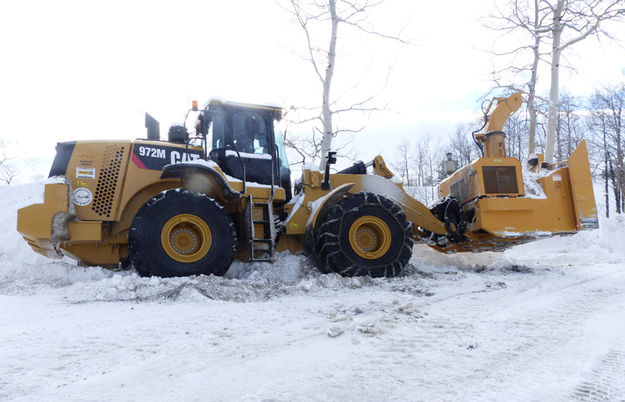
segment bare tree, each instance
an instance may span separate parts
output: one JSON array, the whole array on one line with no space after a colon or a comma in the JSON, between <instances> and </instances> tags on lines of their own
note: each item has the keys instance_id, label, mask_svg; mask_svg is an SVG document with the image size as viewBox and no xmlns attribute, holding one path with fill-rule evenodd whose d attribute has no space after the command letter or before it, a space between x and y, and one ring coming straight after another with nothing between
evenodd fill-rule
<instances>
[{"instance_id":1,"label":"bare tree","mask_svg":"<svg viewBox=\"0 0 625 402\"><path fill-rule=\"evenodd\" d=\"M398 154L398 160L392 165L398 171L407 192L413 197L419 200L427 205L438 199L437 190L437 186L445 174L439 175L440 168L444 163L444 155L443 148L439 146L437 142L432 142L432 136L429 132L418 137L414 145L407 141L403 141L397 148Z\"/></svg>"},{"instance_id":2,"label":"bare tree","mask_svg":"<svg viewBox=\"0 0 625 402\"><path fill-rule=\"evenodd\" d=\"M604 166L604 178L606 182L606 193L609 179L614 193L617 214L625 210L625 121L625 83L618 86L608 87L595 93L591 98L591 117L590 124L593 134L592 142L596 146L603 148L605 161Z\"/></svg>"},{"instance_id":3,"label":"bare tree","mask_svg":"<svg viewBox=\"0 0 625 402\"><path fill-rule=\"evenodd\" d=\"M579 114L580 109L579 100L565 92L563 92L560 97L559 103L558 124L556 130L556 150L558 159L561 160L567 159L572 153L575 147L583 138L582 120Z\"/></svg>"},{"instance_id":4,"label":"bare tree","mask_svg":"<svg viewBox=\"0 0 625 402\"><path fill-rule=\"evenodd\" d=\"M411 151L411 144L407 141L402 141L397 145L396 149L396 153L397 157L392 164L393 167L398 170L400 176L404 185L409 186L413 185L412 175L411 172L413 163L413 159Z\"/></svg>"},{"instance_id":5,"label":"bare tree","mask_svg":"<svg viewBox=\"0 0 625 402\"><path fill-rule=\"evenodd\" d=\"M512 114L506 121L504 130L506 134L506 141L507 155L510 156L515 157L521 160L527 155L526 146L528 142L528 121L524 116L517 114Z\"/></svg>"},{"instance_id":6,"label":"bare tree","mask_svg":"<svg viewBox=\"0 0 625 402\"><path fill-rule=\"evenodd\" d=\"M552 45L550 56L551 71L547 127L545 151L545 161L553 162L556 129L558 121L559 80L560 62L561 56L564 50L592 35L598 36L605 33L601 26L602 23L609 20L620 19L625 13L622 0L540 0L543 4L547 5L552 20L550 30Z\"/></svg>"},{"instance_id":7,"label":"bare tree","mask_svg":"<svg viewBox=\"0 0 625 402\"><path fill-rule=\"evenodd\" d=\"M0 141L0 182L10 185L13 181L18 175L18 171L10 163L10 159L6 155L5 145L4 142Z\"/></svg>"},{"instance_id":8,"label":"bare tree","mask_svg":"<svg viewBox=\"0 0 625 402\"><path fill-rule=\"evenodd\" d=\"M439 199L438 194L438 185L445 176L444 168L446 157L445 147L438 142L437 141L431 142L431 137L428 137L428 149L427 158L428 176L425 185L429 187L430 191L428 196L425 197L426 204L430 205L435 201ZM441 170L443 171L441 176Z\"/></svg>"},{"instance_id":9,"label":"bare tree","mask_svg":"<svg viewBox=\"0 0 625 402\"><path fill-rule=\"evenodd\" d=\"M294 135L290 130L285 130L283 136L283 140L286 147L295 151L301 159L290 162L290 165L306 165L314 162L320 153L321 151L321 139L313 127L311 136L300 136ZM348 149L352 141L351 137L337 146L336 144L333 150L337 152L337 156L353 161L357 160L356 155Z\"/></svg>"},{"instance_id":10,"label":"bare tree","mask_svg":"<svg viewBox=\"0 0 625 402\"><path fill-rule=\"evenodd\" d=\"M429 141L418 140L415 146L416 177L415 183L419 186L423 186L426 179L427 163L428 163Z\"/></svg>"},{"instance_id":11,"label":"bare tree","mask_svg":"<svg viewBox=\"0 0 625 402\"><path fill-rule=\"evenodd\" d=\"M298 24L305 36L307 47L307 57L322 88L322 95L321 108L313 108L319 114L299 121L318 121L321 126L313 129L322 137L314 142L319 145L319 152L315 154L320 158L320 170L325 166L325 158L332 147L333 140L339 133L344 132L358 133L364 129L365 125L355 128L340 128L335 124L334 117L341 113L356 112L368 113L385 108L371 105L375 95L364 98L346 105L338 105L338 99L332 97L333 82L337 60L337 46L340 26L385 39L389 39L402 43L410 43L397 35L390 35L379 32L372 26L367 17L373 8L382 4L385 0L289 0L288 10ZM316 25L323 25L329 32L326 45L319 45L314 37L317 31Z\"/></svg>"},{"instance_id":12,"label":"bare tree","mask_svg":"<svg viewBox=\"0 0 625 402\"><path fill-rule=\"evenodd\" d=\"M609 172L614 172L611 168L611 163L609 151L608 151L606 114L598 110L593 110L593 101L588 108L591 112L587 119L587 123L593 135L589 141L594 142L595 148L599 148L603 150L603 159L602 163L603 167L602 177L604 181L604 197L606 218L610 218L610 212L609 191L610 187L609 180L610 176Z\"/></svg>"},{"instance_id":13,"label":"bare tree","mask_svg":"<svg viewBox=\"0 0 625 402\"><path fill-rule=\"evenodd\" d=\"M546 58L551 67L547 120L545 151L545 161L552 162L558 125L560 59L565 49L591 36L609 36L602 26L605 21L620 19L625 13L622 0L512 0L505 12L498 11L491 17L489 27L507 34L522 34L519 47L515 45L503 52L491 52L498 56L507 55L517 57L532 54L527 65L515 60L514 64L494 73L494 79L497 87L503 87L524 91L527 95L527 103L529 119L529 131L528 154L535 153L538 114L536 104L537 99L536 88L538 80L538 68L540 61ZM549 39L552 47L548 52L541 51L541 47ZM512 73L512 77L505 81L501 77L502 73ZM518 40L508 41L517 44Z\"/></svg>"},{"instance_id":14,"label":"bare tree","mask_svg":"<svg viewBox=\"0 0 625 402\"><path fill-rule=\"evenodd\" d=\"M450 148L460 166L462 166L470 163L475 156L476 148L474 143L470 140L471 136L471 124L459 124L451 138Z\"/></svg>"},{"instance_id":15,"label":"bare tree","mask_svg":"<svg viewBox=\"0 0 625 402\"><path fill-rule=\"evenodd\" d=\"M288 127L284 130L283 139L284 143L287 148L292 149L302 158L297 161L291 161L290 165L297 165L299 164L304 165L308 163L308 161L313 161L316 156L320 151L320 143L314 129L311 136L303 137L299 137L292 134ZM288 112L284 114L288 117ZM286 116L284 120L288 120Z\"/></svg>"},{"instance_id":16,"label":"bare tree","mask_svg":"<svg viewBox=\"0 0 625 402\"><path fill-rule=\"evenodd\" d=\"M499 70L493 72L494 89L504 88L525 93L527 97L528 125L528 143L527 152L528 156L535 152L537 120L536 98L537 100L536 87L538 80L538 69L541 58L544 54L541 50L541 45L544 41L549 30L546 20L546 13L547 7L541 0L513 0L508 3L506 12L496 7L496 13L489 16L486 25L489 28L506 34L505 38L509 39L510 35L519 35L521 38L518 47L519 40L506 40L506 50L500 51L489 51L496 56L510 56L514 57L515 62ZM519 59L526 60L524 65ZM507 63L508 57L505 57Z\"/></svg>"}]
</instances>

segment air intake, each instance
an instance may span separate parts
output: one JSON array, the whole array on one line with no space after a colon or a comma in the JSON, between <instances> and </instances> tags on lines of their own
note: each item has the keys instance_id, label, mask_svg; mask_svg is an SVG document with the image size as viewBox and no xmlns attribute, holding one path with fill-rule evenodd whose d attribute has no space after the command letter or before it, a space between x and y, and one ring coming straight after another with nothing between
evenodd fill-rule
<instances>
[{"instance_id":1,"label":"air intake","mask_svg":"<svg viewBox=\"0 0 625 402\"><path fill-rule=\"evenodd\" d=\"M124 155L125 147L121 146L108 146L105 151L102 164L99 175L93 203L91 209L98 215L109 218L111 215L113 204L119 183L121 167Z\"/></svg>"}]
</instances>

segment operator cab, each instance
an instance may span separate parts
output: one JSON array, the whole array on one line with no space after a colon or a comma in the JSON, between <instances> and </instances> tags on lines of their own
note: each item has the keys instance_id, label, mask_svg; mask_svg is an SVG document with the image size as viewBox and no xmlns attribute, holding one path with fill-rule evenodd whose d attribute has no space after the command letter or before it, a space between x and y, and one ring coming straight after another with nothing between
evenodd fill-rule
<instances>
[{"instance_id":1,"label":"operator cab","mask_svg":"<svg viewBox=\"0 0 625 402\"><path fill-rule=\"evenodd\" d=\"M291 199L291 188L290 171L281 134L274 129L274 120L279 121L282 115L282 109L275 106L267 106L236 103L217 100L210 100L207 110L203 111L198 120L198 131L206 136L207 158L217 163L224 173L241 180L267 185L274 185L284 188L287 201Z\"/></svg>"}]
</instances>

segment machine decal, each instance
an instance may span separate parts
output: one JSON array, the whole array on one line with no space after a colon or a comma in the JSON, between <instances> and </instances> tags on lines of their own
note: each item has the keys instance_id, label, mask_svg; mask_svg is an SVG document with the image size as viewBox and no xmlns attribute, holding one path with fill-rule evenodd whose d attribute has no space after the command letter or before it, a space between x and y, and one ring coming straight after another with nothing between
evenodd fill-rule
<instances>
[{"instance_id":1,"label":"machine decal","mask_svg":"<svg viewBox=\"0 0 625 402\"><path fill-rule=\"evenodd\" d=\"M139 146L138 148L138 152L140 156L144 156L148 157L155 158L165 159L166 157L165 149L152 147L143 146Z\"/></svg>"},{"instance_id":2,"label":"machine decal","mask_svg":"<svg viewBox=\"0 0 625 402\"><path fill-rule=\"evenodd\" d=\"M203 151L192 149L185 149L162 146L135 144L131 160L139 169L160 170L166 165L202 159Z\"/></svg>"},{"instance_id":3,"label":"machine decal","mask_svg":"<svg viewBox=\"0 0 625 402\"><path fill-rule=\"evenodd\" d=\"M142 169L146 169L146 167L136 154L133 153L132 157L131 158L133 162L138 168Z\"/></svg>"},{"instance_id":4,"label":"machine decal","mask_svg":"<svg viewBox=\"0 0 625 402\"><path fill-rule=\"evenodd\" d=\"M76 178L82 178L95 179L96 175L95 168L85 167L76 167Z\"/></svg>"},{"instance_id":5,"label":"machine decal","mask_svg":"<svg viewBox=\"0 0 625 402\"><path fill-rule=\"evenodd\" d=\"M188 162L200 159L202 154L201 152L195 153L188 153L185 151L171 151L170 158L170 162L171 164Z\"/></svg>"},{"instance_id":6,"label":"machine decal","mask_svg":"<svg viewBox=\"0 0 625 402\"><path fill-rule=\"evenodd\" d=\"M84 206L88 205L92 202L93 198L93 194L92 193L88 188L81 187L77 188L73 191L73 196L74 204L80 206Z\"/></svg>"}]
</instances>

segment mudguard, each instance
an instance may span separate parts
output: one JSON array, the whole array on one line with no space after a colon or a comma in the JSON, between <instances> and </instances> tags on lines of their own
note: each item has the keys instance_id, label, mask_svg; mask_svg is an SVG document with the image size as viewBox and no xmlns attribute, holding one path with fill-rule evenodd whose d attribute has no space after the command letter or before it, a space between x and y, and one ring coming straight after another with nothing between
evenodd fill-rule
<instances>
[{"instance_id":1,"label":"mudguard","mask_svg":"<svg viewBox=\"0 0 625 402\"><path fill-rule=\"evenodd\" d=\"M306 225L307 228L315 228L319 222L322 222L326 215L330 207L353 187L356 183L346 183L339 186L330 192L325 196L314 201L313 204L313 209Z\"/></svg>"},{"instance_id":2,"label":"mudguard","mask_svg":"<svg viewBox=\"0 0 625 402\"><path fill-rule=\"evenodd\" d=\"M166 165L163 169L160 179L177 178L182 179L186 187L196 191L229 201L235 201L241 198L241 193L233 189L225 176L218 169L217 165L209 162L201 161L193 161Z\"/></svg>"}]
</instances>

